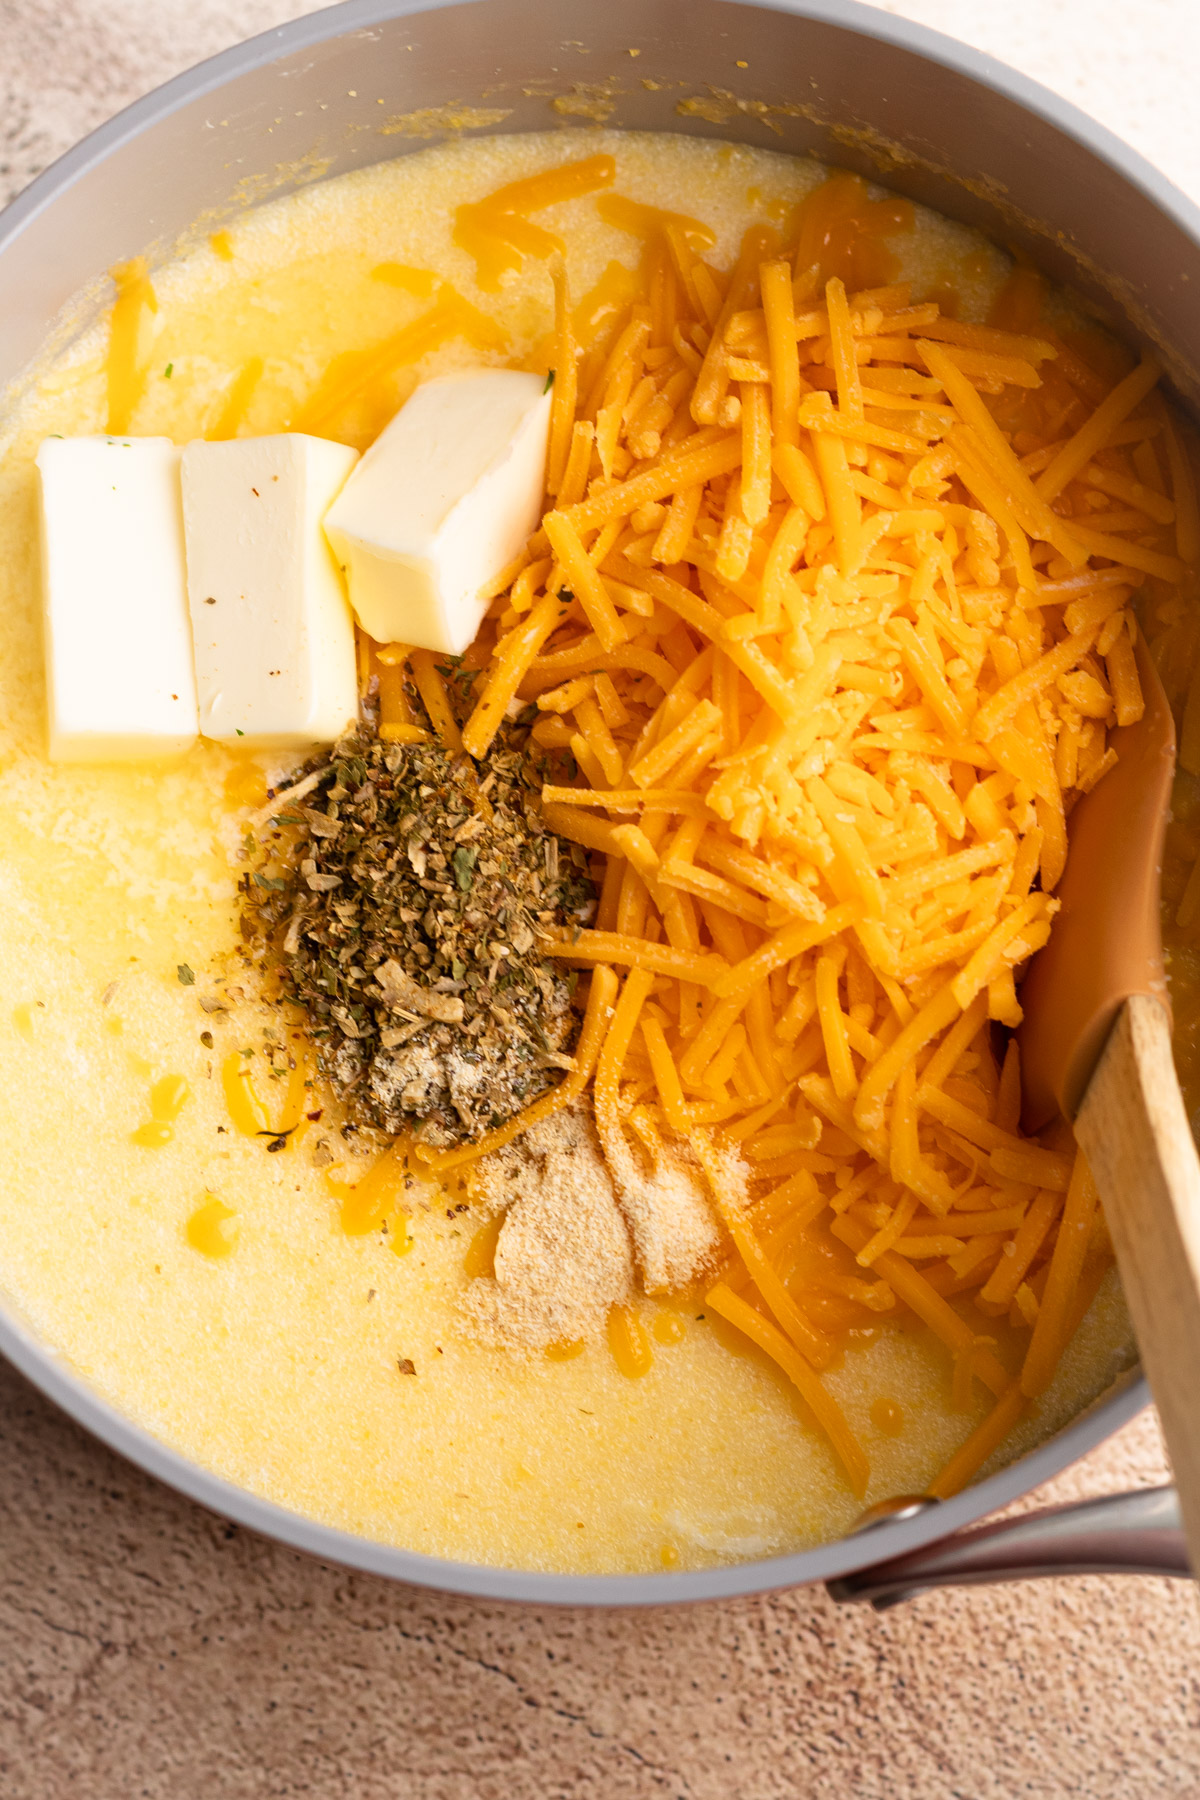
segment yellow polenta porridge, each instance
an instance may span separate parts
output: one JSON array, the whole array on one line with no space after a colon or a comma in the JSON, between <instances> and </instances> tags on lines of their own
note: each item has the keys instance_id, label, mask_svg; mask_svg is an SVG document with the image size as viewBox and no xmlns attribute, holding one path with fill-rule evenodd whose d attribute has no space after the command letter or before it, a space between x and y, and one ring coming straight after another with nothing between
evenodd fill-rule
<instances>
[{"instance_id":1,"label":"yellow polenta porridge","mask_svg":"<svg viewBox=\"0 0 1200 1800\"><path fill-rule=\"evenodd\" d=\"M110 313L26 382L4 416L0 476L0 703L6 1179L0 1198L0 1280L15 1309L102 1395L183 1454L259 1495L362 1536L464 1561L591 1572L704 1566L804 1548L847 1531L865 1505L898 1493L948 1494L1062 1426L1134 1361L1096 1190L1065 1126L1021 1131L1020 971L1052 931L1070 809L1113 765L1109 730L1141 716L1137 635L1167 659L1183 706L1196 633L1188 582L1199 551L1190 447L1156 380L1066 298L973 232L814 163L699 140L588 131L451 144L310 188L249 215L160 268L121 267ZM1186 980L1196 898L1188 733L1168 874L1173 969Z\"/></svg>"}]
</instances>

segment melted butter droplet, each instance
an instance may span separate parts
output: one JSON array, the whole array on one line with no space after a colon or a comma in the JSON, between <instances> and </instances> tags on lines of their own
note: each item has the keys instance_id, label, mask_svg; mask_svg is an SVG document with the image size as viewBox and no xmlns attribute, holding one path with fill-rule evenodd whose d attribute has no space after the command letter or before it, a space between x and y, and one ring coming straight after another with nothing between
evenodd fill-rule
<instances>
[{"instance_id":1,"label":"melted butter droplet","mask_svg":"<svg viewBox=\"0 0 1200 1800\"><path fill-rule=\"evenodd\" d=\"M329 1172L324 1177L326 1188L340 1204L340 1222L342 1230L349 1236L367 1235L378 1230L393 1211L398 1213L402 1210L396 1206L397 1190L404 1177L403 1152L394 1144L389 1151L385 1152L355 1185L347 1186Z\"/></svg>"},{"instance_id":2,"label":"melted butter droplet","mask_svg":"<svg viewBox=\"0 0 1200 1800\"><path fill-rule=\"evenodd\" d=\"M267 784L264 772L256 762L247 761L235 764L226 774L223 786L224 799L230 809L239 810L249 807L259 808L265 803L267 795Z\"/></svg>"},{"instance_id":3,"label":"melted butter droplet","mask_svg":"<svg viewBox=\"0 0 1200 1800\"><path fill-rule=\"evenodd\" d=\"M269 1124L265 1109L254 1085L247 1060L237 1050L225 1058L222 1067L222 1082L227 1111L236 1129L243 1135L254 1138L265 1133Z\"/></svg>"},{"instance_id":4,"label":"melted butter droplet","mask_svg":"<svg viewBox=\"0 0 1200 1800\"><path fill-rule=\"evenodd\" d=\"M150 1111L153 1119L165 1124L174 1123L192 1093L189 1083L182 1075L167 1075L154 1084L150 1092Z\"/></svg>"},{"instance_id":5,"label":"melted butter droplet","mask_svg":"<svg viewBox=\"0 0 1200 1800\"><path fill-rule=\"evenodd\" d=\"M131 1135L132 1142L142 1147L157 1148L163 1147L173 1139L173 1130L169 1123L152 1119L140 1125Z\"/></svg>"},{"instance_id":6,"label":"melted butter droplet","mask_svg":"<svg viewBox=\"0 0 1200 1800\"><path fill-rule=\"evenodd\" d=\"M888 1397L880 1396L874 1400L870 1408L870 1419L877 1429L889 1436L899 1436L904 1428L904 1417L903 1410L896 1401Z\"/></svg>"},{"instance_id":7,"label":"melted butter droplet","mask_svg":"<svg viewBox=\"0 0 1200 1800\"><path fill-rule=\"evenodd\" d=\"M211 1194L189 1218L186 1225L187 1242L202 1254L214 1258L226 1257L231 1251L237 1238L236 1212Z\"/></svg>"}]
</instances>

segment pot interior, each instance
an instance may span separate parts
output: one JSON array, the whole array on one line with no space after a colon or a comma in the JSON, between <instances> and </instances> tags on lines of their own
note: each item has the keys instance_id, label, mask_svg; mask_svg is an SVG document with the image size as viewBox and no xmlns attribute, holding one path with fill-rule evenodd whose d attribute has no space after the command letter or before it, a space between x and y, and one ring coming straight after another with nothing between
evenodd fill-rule
<instances>
[{"instance_id":1,"label":"pot interior","mask_svg":"<svg viewBox=\"0 0 1200 1800\"><path fill-rule=\"evenodd\" d=\"M1137 158L1059 102L961 47L859 6L772 7L708 0L615 0L600 13L573 0L473 0L467 4L399 9L351 2L220 56L143 101L79 146L20 199L0 226L0 375L15 380L52 331L64 343L109 303L102 270L139 253L161 262L251 207L325 178L418 150L445 137L561 129L567 158L573 133L595 125L724 139L840 165L983 231L1080 293L1113 330L1156 347L1182 396L1194 398L1200 353L1200 251L1189 206ZM271 1507L198 1471L99 1403L13 1320L0 1326L0 1344L29 1374L101 1436L203 1501L313 1552L433 1585L543 1600L624 1602L695 1598L827 1577L925 1543L1006 1501L1082 1453L1144 1401L1144 1387L1126 1382L1055 1440L926 1517L873 1534L870 1552L852 1542L741 1568L665 1577L536 1577L500 1570L469 1570L358 1542Z\"/></svg>"}]
</instances>

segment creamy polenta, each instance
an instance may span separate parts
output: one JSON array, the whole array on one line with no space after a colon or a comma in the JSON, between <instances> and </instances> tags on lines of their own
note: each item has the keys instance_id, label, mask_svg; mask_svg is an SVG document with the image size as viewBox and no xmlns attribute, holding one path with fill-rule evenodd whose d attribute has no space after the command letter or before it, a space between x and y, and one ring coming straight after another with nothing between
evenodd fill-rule
<instances>
[{"instance_id":1,"label":"creamy polenta","mask_svg":"<svg viewBox=\"0 0 1200 1800\"><path fill-rule=\"evenodd\" d=\"M461 1561L589 1572L697 1567L802 1549L846 1532L865 1503L924 1489L993 1404L980 1390L955 1411L945 1350L923 1327L888 1322L853 1332L824 1380L871 1459L864 1502L779 1368L705 1308L703 1293L640 1302L636 1379L601 1340L568 1357L482 1347L463 1327L478 1222L456 1189L412 1188L408 1226L348 1236L326 1172L354 1165L317 1087L289 1086L288 1037L240 964L238 883L247 824L289 768L204 744L169 766L55 767L44 756L34 457L43 437L106 430L114 380L105 318L38 370L0 423L0 1043L6 1178L0 1191L0 1286L14 1308L105 1399L195 1462L283 1506L366 1537ZM619 196L703 222L714 235L708 261L727 270L750 223L780 224L827 173L814 163L703 140L584 131L454 143L312 187L255 211L152 272L156 308L138 311L120 429L172 438L323 429L363 449L424 377L472 365L536 363L554 323L546 262L531 254L495 280L452 235L456 209L571 157L613 154ZM1009 259L975 232L921 210L880 238L917 300L938 296L966 320L983 320L1012 271ZM1007 1459L1059 1428L1133 1363L1132 1337L1115 1275L1108 1274L1042 1402L1005 1441ZM629 300L644 243L582 195L541 217L564 242L572 294L593 297L597 318ZM284 1139L239 1128L239 1084L250 1089ZM435 294L449 324L426 326ZM331 426L330 395L351 393Z\"/></svg>"}]
</instances>

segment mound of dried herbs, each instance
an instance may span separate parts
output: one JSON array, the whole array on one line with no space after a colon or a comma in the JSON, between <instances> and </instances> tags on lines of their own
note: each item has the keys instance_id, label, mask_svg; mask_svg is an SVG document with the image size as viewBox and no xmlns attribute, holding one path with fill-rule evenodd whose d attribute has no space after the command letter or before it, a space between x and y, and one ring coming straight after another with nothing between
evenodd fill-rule
<instances>
[{"instance_id":1,"label":"mound of dried herbs","mask_svg":"<svg viewBox=\"0 0 1200 1800\"><path fill-rule=\"evenodd\" d=\"M536 805L542 777L519 730L498 737L484 766L448 755L439 745L383 743L370 716L341 738L329 758L311 763L279 798L255 866L242 877L244 935L253 955L279 973L282 997L302 1007L324 1073L353 1123L393 1134L408 1130L436 1147L471 1141L513 1116L562 1078L578 1023L570 1003L575 979L539 952L539 932L589 917L595 900L583 851L545 830Z\"/></svg>"}]
</instances>

